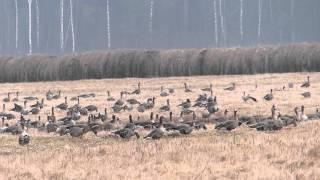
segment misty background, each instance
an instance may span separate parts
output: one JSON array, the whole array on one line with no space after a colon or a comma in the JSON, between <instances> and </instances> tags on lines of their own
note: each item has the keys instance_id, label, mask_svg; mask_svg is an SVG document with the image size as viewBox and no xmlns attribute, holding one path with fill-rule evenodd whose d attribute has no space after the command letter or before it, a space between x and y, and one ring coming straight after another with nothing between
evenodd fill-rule
<instances>
[{"instance_id":1,"label":"misty background","mask_svg":"<svg viewBox=\"0 0 320 180\"><path fill-rule=\"evenodd\" d=\"M0 55L19 55L39 53L52 54L57 54L95 50L127 48L138 49L200 48L252 46L268 44L283 44L305 42L320 42L320 0L315 0L0 0ZM31 19L31 28L29 23Z\"/></svg>"}]
</instances>

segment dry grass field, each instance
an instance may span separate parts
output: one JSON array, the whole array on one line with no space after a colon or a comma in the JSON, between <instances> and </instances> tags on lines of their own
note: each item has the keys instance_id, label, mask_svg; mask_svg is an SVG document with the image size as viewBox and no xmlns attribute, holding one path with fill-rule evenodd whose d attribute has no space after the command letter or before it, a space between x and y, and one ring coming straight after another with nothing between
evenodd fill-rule
<instances>
[{"instance_id":1,"label":"dry grass field","mask_svg":"<svg viewBox=\"0 0 320 180\"><path fill-rule=\"evenodd\" d=\"M295 179L304 180L320 179L320 121L300 122L297 127L287 127L277 132L258 132L243 125L232 132L219 132L214 129L214 125L210 124L207 131L202 130L194 132L190 135L175 137L166 137L156 141L140 139L123 140L114 138L102 133L97 136L90 132L81 138L74 138L52 134L41 133L34 129L30 129L31 143L27 146L19 146L17 136L0 134L0 179L145 179ZM111 90L111 95L118 99L122 90L133 91L139 81L143 92L139 95L125 96L124 98L136 98L143 101L150 97L157 96L156 105L153 111L157 114L160 106L165 104L167 98L159 96L161 86L168 88L175 88L176 92L168 97L174 110L174 116L179 116L180 112L176 105L187 98L195 100L201 92L201 88L208 87L209 83L213 83L213 93L217 98L220 110L227 108L231 110L237 107L240 115L254 115L259 114L270 115L270 109L273 103L278 107L282 114L293 114L294 107L304 105L307 113L314 113L320 101L320 73L293 73L289 74L275 74L239 76L213 76L142 79L115 79L28 83L1 84L0 95L4 98L8 92L22 92L19 104L23 105L22 96L29 96L45 97L45 93L50 89L54 91L62 90L62 96L72 97L84 93L96 93L96 97L80 101L82 106L93 104L98 106L101 113L106 106L110 112L112 103L107 101L107 90ZM275 99L271 102L265 102L262 98L271 88L278 89L288 85L288 81L295 83L294 88L274 92ZM46 113L50 111L51 107L63 102L63 97L59 100L45 101L46 106L41 113L42 120L45 121ZM243 103L241 97L244 90L258 99L258 103ZM312 86L308 89L300 89L300 84L306 80L306 76L310 74ZM235 82L237 86L235 91L229 92L222 90L231 82ZM150 111L140 114L134 109L131 113L134 118L149 116ZM193 91L192 93L184 93L183 82L187 82ZM127 122L129 112L123 112L119 114L121 121ZM311 98L305 99L299 94L309 90L312 94ZM57 117L63 117L66 113L58 112ZM37 116L28 115L29 119L36 120ZM13 108L12 103L7 103L7 109ZM200 117L200 109L194 109ZM140 131L143 136L148 131ZM168 116L168 112L162 114ZM68 102L72 104L77 102Z\"/></svg>"}]
</instances>

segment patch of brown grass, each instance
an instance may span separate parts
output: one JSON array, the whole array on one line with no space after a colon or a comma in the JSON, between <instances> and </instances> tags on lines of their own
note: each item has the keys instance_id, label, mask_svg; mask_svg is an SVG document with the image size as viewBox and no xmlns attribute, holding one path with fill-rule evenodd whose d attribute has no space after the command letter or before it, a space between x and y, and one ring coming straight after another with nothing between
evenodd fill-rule
<instances>
[{"instance_id":1,"label":"patch of brown grass","mask_svg":"<svg viewBox=\"0 0 320 180\"><path fill-rule=\"evenodd\" d=\"M6 135L0 135L0 179L307 179L317 179L320 175L320 168L319 133L320 122L316 121L300 123L296 128L289 127L277 132L270 133L258 132L243 126L230 133L213 131L213 125L209 125L209 130L195 132L188 136L168 137L155 141L148 141L141 139L122 140L120 139L95 137L91 132L81 139L42 133L30 129L31 141L30 145L23 147L18 145L16 136ZM313 112L319 101L319 73L311 73L312 88L308 89L312 94L312 99L303 99L300 95L304 90L297 86L306 79L306 74L271 74L251 76L213 76L148 79L117 79L30 83L2 84L0 92L3 98L8 91L21 91L23 96L33 95L43 97L47 90L62 90L62 96L70 97L83 93L96 92L96 98L80 101L83 106L91 104L98 105L100 112L106 106L110 112L111 103L106 101L106 91L109 90L118 99L120 90L133 90L140 81L142 85L142 94L131 96L144 102L148 97L157 96L156 105L154 112L158 113L160 105L165 104L166 98L158 97L161 85L176 88L176 93L170 97L175 117L179 115L179 111L176 105L186 98L195 99L200 92L200 88L207 87L211 81L214 86L214 94L217 95L220 108L239 109L240 115L255 114L269 115L272 103L276 105L283 114L292 114L295 106L305 104L307 113ZM271 102L264 102L261 97L272 88L280 88L290 82L295 82L295 88L288 90L275 92L275 100ZM242 103L241 97L244 90L259 99L258 104ZM227 92L221 89L231 82L236 82L238 88L233 92ZM186 95L183 91L183 82L187 82L195 92ZM63 99L46 102L45 111L62 102ZM134 117L141 116L148 116L150 111L140 114L135 110L130 112ZM127 121L128 112L119 114L122 121ZM63 117L65 112L58 112L57 117ZM41 112L42 120L45 121L45 113ZM36 120L36 116L31 115L27 117ZM199 116L200 109L194 109ZM12 104L7 104L7 108L11 108ZM253 88L257 82L258 89ZM169 113L161 113L167 116ZM147 130L141 133L146 134Z\"/></svg>"}]
</instances>

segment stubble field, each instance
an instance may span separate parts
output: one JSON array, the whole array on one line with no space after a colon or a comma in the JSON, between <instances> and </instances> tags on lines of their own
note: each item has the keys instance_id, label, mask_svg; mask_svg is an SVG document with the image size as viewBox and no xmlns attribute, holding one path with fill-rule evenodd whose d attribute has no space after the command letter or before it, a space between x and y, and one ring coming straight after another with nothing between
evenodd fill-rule
<instances>
[{"instance_id":1,"label":"stubble field","mask_svg":"<svg viewBox=\"0 0 320 180\"><path fill-rule=\"evenodd\" d=\"M320 179L320 166L319 121L300 122L297 127L287 127L277 132L258 132L243 125L231 132L216 131L213 124L208 124L208 130L195 131L190 135L172 137L168 136L156 141L140 139L123 140L109 136L110 132L106 133L100 133L96 137L92 132L79 139L40 132L34 129L28 130L32 140L28 146L19 146L17 136L0 134L0 179L280 179ZM0 95L4 98L8 92L21 92L19 104L23 104L22 96L36 96L43 99L48 90L56 91L61 90L62 96L70 98L84 93L95 93L97 97L79 100L82 106L93 104L98 106L101 113L107 107L110 118L112 113L111 107L113 103L107 101L107 89L115 99L120 98L120 90L132 91L137 87L137 83L141 81L141 95L124 96L124 99L135 98L140 101L145 102L147 98L156 96L156 103L153 112L168 116L168 113L160 113L159 108L169 98L174 116L178 117L180 113L177 105L188 97L193 101L202 93L200 89L213 84L213 95L217 96L220 113L225 109L239 109L239 115L270 115L271 106L275 104L282 114L293 114L294 107L304 105L307 113L314 113L320 101L320 73L293 73L289 74L275 74L240 76L217 76L183 77L143 79L116 79L29 83L1 84ZM64 98L57 100L45 101L45 107L41 112L41 120L45 122L51 107L63 102ZM130 112L122 112L118 115L123 123L127 122L128 115L132 113L134 120L138 117L148 117L151 110L141 114L134 109ZM258 103L244 103L241 98L244 90L258 99ZM160 86L175 89L175 93L167 97L160 97ZM261 98L272 89L279 90L274 92L274 101L266 102ZM311 79L311 87L307 89L300 88L301 83L306 80L308 74ZM236 82L236 90L231 92L222 89L232 82ZM185 81L194 92L185 94L183 87ZM303 98L300 94L309 90L312 94L311 98ZM294 83L294 88L281 90L283 86L287 86L289 81ZM55 114L59 117L64 117L65 112L60 111ZM7 110L13 107L13 103L6 103ZM197 115L201 116L201 109L195 108ZM37 116L29 115L30 120L36 120ZM139 133L144 135L149 132L142 129ZM70 106L77 102L69 101ZM81 121L86 121L86 117L82 117ZM28 105L34 104L30 101Z\"/></svg>"}]
</instances>

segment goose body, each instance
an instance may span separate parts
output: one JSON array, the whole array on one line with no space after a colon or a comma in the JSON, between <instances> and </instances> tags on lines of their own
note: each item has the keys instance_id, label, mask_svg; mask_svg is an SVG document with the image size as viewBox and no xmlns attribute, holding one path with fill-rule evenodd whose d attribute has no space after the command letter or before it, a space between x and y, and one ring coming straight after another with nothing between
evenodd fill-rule
<instances>
[{"instance_id":1,"label":"goose body","mask_svg":"<svg viewBox=\"0 0 320 180\"><path fill-rule=\"evenodd\" d=\"M165 105L161 107L160 106L160 111L165 112L166 111L170 111L170 106L169 99L167 99L167 105Z\"/></svg>"},{"instance_id":2,"label":"goose body","mask_svg":"<svg viewBox=\"0 0 320 180\"><path fill-rule=\"evenodd\" d=\"M159 139L163 137L164 135L163 119L163 116L160 117L159 127L158 127L150 132L147 136L144 137L144 139Z\"/></svg>"},{"instance_id":3,"label":"goose body","mask_svg":"<svg viewBox=\"0 0 320 180\"><path fill-rule=\"evenodd\" d=\"M127 102L132 105L139 104L141 103L137 100L135 99L128 99Z\"/></svg>"},{"instance_id":4,"label":"goose body","mask_svg":"<svg viewBox=\"0 0 320 180\"><path fill-rule=\"evenodd\" d=\"M3 102L10 102L11 101L10 97L10 93L8 93L7 97L3 99Z\"/></svg>"},{"instance_id":5,"label":"goose body","mask_svg":"<svg viewBox=\"0 0 320 180\"><path fill-rule=\"evenodd\" d=\"M128 139L134 136L136 136L137 139L141 138L140 137L140 135L132 129L130 128L125 128L121 129L117 131L114 132L114 134L119 135L121 138Z\"/></svg>"},{"instance_id":6,"label":"goose body","mask_svg":"<svg viewBox=\"0 0 320 180\"><path fill-rule=\"evenodd\" d=\"M215 129L219 130L224 129L230 131L236 128L240 125L242 124L239 121L237 117L237 110L235 110L234 113L234 119L232 120L227 120L217 124L215 127Z\"/></svg>"},{"instance_id":7,"label":"goose body","mask_svg":"<svg viewBox=\"0 0 320 180\"><path fill-rule=\"evenodd\" d=\"M226 88L224 88L224 90L233 91L235 90L235 83L231 83L231 86Z\"/></svg>"},{"instance_id":8,"label":"goose body","mask_svg":"<svg viewBox=\"0 0 320 180\"><path fill-rule=\"evenodd\" d=\"M251 94L248 94L246 95L245 91L242 97L242 100L245 102L247 102L251 100L251 101L256 102L257 102L257 99L251 96L249 95Z\"/></svg>"},{"instance_id":9,"label":"goose body","mask_svg":"<svg viewBox=\"0 0 320 180\"><path fill-rule=\"evenodd\" d=\"M29 144L30 140L30 137L26 131L23 131L19 136L18 141L20 146L21 144L22 146L25 145Z\"/></svg>"},{"instance_id":10,"label":"goose body","mask_svg":"<svg viewBox=\"0 0 320 180\"><path fill-rule=\"evenodd\" d=\"M186 93L192 92L193 91L189 88L188 87L186 83L184 83L184 88Z\"/></svg>"},{"instance_id":11,"label":"goose body","mask_svg":"<svg viewBox=\"0 0 320 180\"><path fill-rule=\"evenodd\" d=\"M210 86L206 88L200 89L203 91L209 92L212 91L212 84L210 84Z\"/></svg>"},{"instance_id":12,"label":"goose body","mask_svg":"<svg viewBox=\"0 0 320 180\"><path fill-rule=\"evenodd\" d=\"M84 108L86 109L90 112L99 110L98 109L97 106L93 105L89 105Z\"/></svg>"},{"instance_id":13,"label":"goose body","mask_svg":"<svg viewBox=\"0 0 320 180\"><path fill-rule=\"evenodd\" d=\"M310 98L311 97L311 93L309 92L305 92L301 94L304 98Z\"/></svg>"},{"instance_id":14,"label":"goose body","mask_svg":"<svg viewBox=\"0 0 320 180\"><path fill-rule=\"evenodd\" d=\"M55 107L62 110L67 110L68 106L67 99L67 97L65 97L65 102L60 104Z\"/></svg>"},{"instance_id":15,"label":"goose body","mask_svg":"<svg viewBox=\"0 0 320 180\"><path fill-rule=\"evenodd\" d=\"M143 138L146 139L150 139L148 138L153 139L159 139L164 136L164 131L162 129L158 128L157 128L153 130L148 134L148 135Z\"/></svg>"},{"instance_id":16,"label":"goose body","mask_svg":"<svg viewBox=\"0 0 320 180\"><path fill-rule=\"evenodd\" d=\"M251 128L255 128L259 131L274 131L282 129L284 125L282 120L276 114L276 109L274 105L273 105L271 109L272 117L272 119L266 119L262 121L255 124L248 126Z\"/></svg>"},{"instance_id":17,"label":"goose body","mask_svg":"<svg viewBox=\"0 0 320 180\"><path fill-rule=\"evenodd\" d=\"M307 81L302 84L301 87L306 88L310 87L310 78L308 75L307 80Z\"/></svg>"},{"instance_id":18,"label":"goose body","mask_svg":"<svg viewBox=\"0 0 320 180\"><path fill-rule=\"evenodd\" d=\"M264 97L265 100L267 101L271 101L273 98L273 91L271 88L270 93L266 94Z\"/></svg>"},{"instance_id":19,"label":"goose body","mask_svg":"<svg viewBox=\"0 0 320 180\"><path fill-rule=\"evenodd\" d=\"M182 108L186 109L191 107L191 103L190 99L186 99L186 101L181 103L181 104L178 105L178 107L182 107Z\"/></svg>"}]
</instances>

